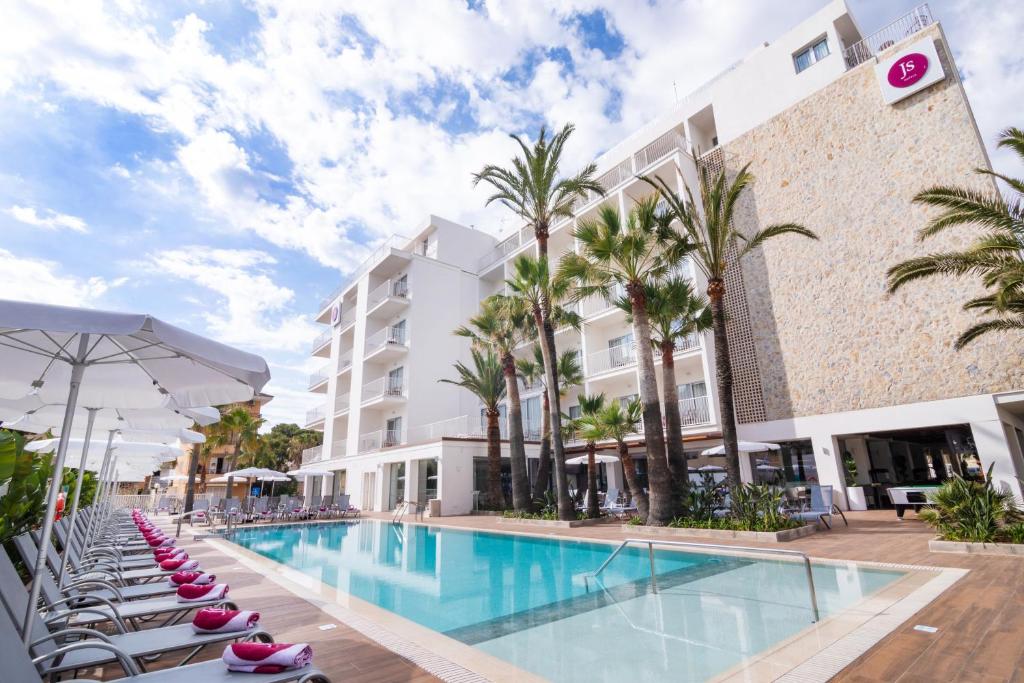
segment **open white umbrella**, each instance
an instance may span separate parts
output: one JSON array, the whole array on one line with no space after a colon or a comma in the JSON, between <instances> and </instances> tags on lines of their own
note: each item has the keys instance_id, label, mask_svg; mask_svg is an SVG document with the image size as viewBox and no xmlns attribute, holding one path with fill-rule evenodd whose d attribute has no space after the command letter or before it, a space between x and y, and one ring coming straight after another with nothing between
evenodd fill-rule
<instances>
[{"instance_id":1,"label":"open white umbrella","mask_svg":"<svg viewBox=\"0 0 1024 683\"><path fill-rule=\"evenodd\" d=\"M595 462L599 464L606 463L614 463L619 461L619 458L615 456L603 454L595 454ZM588 458L585 454L581 456L574 457L565 460L565 463L571 465L579 465L588 463Z\"/></svg>"},{"instance_id":2,"label":"open white umbrella","mask_svg":"<svg viewBox=\"0 0 1024 683\"><path fill-rule=\"evenodd\" d=\"M289 470L286 474L297 477L314 476L325 477L333 477L336 473L333 471L324 469L308 468L299 468L297 469Z\"/></svg>"},{"instance_id":3,"label":"open white umbrella","mask_svg":"<svg viewBox=\"0 0 1024 683\"><path fill-rule=\"evenodd\" d=\"M738 451L747 453L756 452L775 451L782 450L780 445L773 443L738 441ZM701 455L721 455L725 454L725 449L724 444L701 451Z\"/></svg>"},{"instance_id":4,"label":"open white umbrella","mask_svg":"<svg viewBox=\"0 0 1024 683\"><path fill-rule=\"evenodd\" d=\"M119 313L0 300L0 397L15 399L35 394L44 403L67 404L60 423L61 438L53 464L55 473L49 488L28 604L23 625L24 643L30 642L35 609L40 590L67 446L77 407L97 410L105 408L146 409L172 407L200 407L248 400L269 381L269 369L263 359L194 334L147 315Z\"/></svg>"},{"instance_id":5,"label":"open white umbrella","mask_svg":"<svg viewBox=\"0 0 1024 683\"><path fill-rule=\"evenodd\" d=\"M698 467L696 471L701 472L726 472L725 468L717 465L703 465L705 466Z\"/></svg>"}]
</instances>

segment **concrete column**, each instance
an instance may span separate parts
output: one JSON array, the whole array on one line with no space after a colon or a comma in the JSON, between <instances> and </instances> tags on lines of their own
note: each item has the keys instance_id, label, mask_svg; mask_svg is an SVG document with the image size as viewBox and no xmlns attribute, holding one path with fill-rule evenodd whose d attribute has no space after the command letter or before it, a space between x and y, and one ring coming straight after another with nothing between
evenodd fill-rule
<instances>
[{"instance_id":1,"label":"concrete column","mask_svg":"<svg viewBox=\"0 0 1024 683\"><path fill-rule=\"evenodd\" d=\"M468 514L472 511L473 503L473 467L471 447L450 447L446 446L445 451L439 459L438 466L438 495L442 502L441 507L443 516Z\"/></svg>"},{"instance_id":2,"label":"concrete column","mask_svg":"<svg viewBox=\"0 0 1024 683\"><path fill-rule=\"evenodd\" d=\"M849 508L846 499L844 468L842 461L842 455L839 451L837 439L830 433L812 433L811 437L817 471L820 485L833 485L834 497L834 503L844 510Z\"/></svg>"},{"instance_id":3,"label":"concrete column","mask_svg":"<svg viewBox=\"0 0 1024 683\"><path fill-rule=\"evenodd\" d=\"M420 500L419 491L419 460L409 460L405 462L405 500L414 501L425 505L426 501Z\"/></svg>"},{"instance_id":4,"label":"concrete column","mask_svg":"<svg viewBox=\"0 0 1024 683\"><path fill-rule=\"evenodd\" d=\"M1008 425L998 419L979 421L973 421L969 423L982 466L986 471L991 464L993 481L996 487L1011 491L1018 500L1022 499L1021 484L1017 477L1023 474L1018 472L1014 465L1014 454L1008 438Z\"/></svg>"}]
</instances>

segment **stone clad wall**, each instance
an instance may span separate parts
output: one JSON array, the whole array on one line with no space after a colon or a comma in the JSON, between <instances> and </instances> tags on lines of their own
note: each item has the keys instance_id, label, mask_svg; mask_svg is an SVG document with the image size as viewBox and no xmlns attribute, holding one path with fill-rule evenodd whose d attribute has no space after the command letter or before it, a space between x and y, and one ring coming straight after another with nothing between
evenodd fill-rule
<instances>
[{"instance_id":1,"label":"stone clad wall","mask_svg":"<svg viewBox=\"0 0 1024 683\"><path fill-rule=\"evenodd\" d=\"M797 221L818 233L818 242L792 236L778 238L743 260L742 267L767 419L771 420L1024 388L1023 336L996 333L957 353L951 346L956 336L977 318L959 308L980 290L972 280L936 279L910 285L893 297L885 293L886 268L908 257L965 245L972 230L959 228L919 244L914 234L925 222L929 211L910 202L915 193L934 184L961 184L987 189L993 187L970 172L989 163L937 25L909 40L927 35L936 41L947 79L892 106L883 104L871 61L853 70L832 85L725 146L726 154L738 164L749 160L756 179L737 216L737 227L747 233L771 223Z\"/></svg>"}]
</instances>

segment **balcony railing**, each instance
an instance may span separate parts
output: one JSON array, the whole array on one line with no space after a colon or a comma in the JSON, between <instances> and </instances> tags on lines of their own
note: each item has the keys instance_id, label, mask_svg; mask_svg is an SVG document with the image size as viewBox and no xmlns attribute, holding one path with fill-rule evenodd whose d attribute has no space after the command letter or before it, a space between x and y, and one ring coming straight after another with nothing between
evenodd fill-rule
<instances>
[{"instance_id":1,"label":"balcony railing","mask_svg":"<svg viewBox=\"0 0 1024 683\"><path fill-rule=\"evenodd\" d=\"M351 273L347 279L327 297L320 303L320 310L327 308L353 282L357 280L364 274L382 260L393 249L402 249L410 242L409 238L398 235L391 235L363 261L357 269Z\"/></svg>"},{"instance_id":2,"label":"balcony railing","mask_svg":"<svg viewBox=\"0 0 1024 683\"><path fill-rule=\"evenodd\" d=\"M391 279L387 280L378 286L368 294L368 299L367 305L370 310L387 299L392 297L402 299L407 299L409 295L408 287L408 283L406 279L403 278L399 279Z\"/></svg>"},{"instance_id":3,"label":"balcony railing","mask_svg":"<svg viewBox=\"0 0 1024 683\"><path fill-rule=\"evenodd\" d=\"M355 322L355 316L356 312L354 308L342 313L337 326L339 330L343 330L347 328Z\"/></svg>"},{"instance_id":4,"label":"balcony railing","mask_svg":"<svg viewBox=\"0 0 1024 683\"><path fill-rule=\"evenodd\" d=\"M323 453L323 446L321 445L305 449L302 452L301 464L304 465L321 460Z\"/></svg>"},{"instance_id":5,"label":"balcony railing","mask_svg":"<svg viewBox=\"0 0 1024 683\"><path fill-rule=\"evenodd\" d=\"M697 397L679 399L678 402L682 426L685 427L709 424L711 420L709 405L707 396L699 396Z\"/></svg>"},{"instance_id":6,"label":"balcony railing","mask_svg":"<svg viewBox=\"0 0 1024 683\"><path fill-rule=\"evenodd\" d=\"M635 173L639 173L646 168L668 155L677 151L686 149L686 142L684 137L673 129L660 136L633 155L633 168Z\"/></svg>"},{"instance_id":7,"label":"balcony railing","mask_svg":"<svg viewBox=\"0 0 1024 683\"><path fill-rule=\"evenodd\" d=\"M314 353L325 345L331 342L332 332L329 328L317 336L313 341L311 345L311 353Z\"/></svg>"},{"instance_id":8,"label":"balcony railing","mask_svg":"<svg viewBox=\"0 0 1024 683\"><path fill-rule=\"evenodd\" d=\"M628 344L612 347L588 354L586 370L588 375L592 375L624 368L635 366L637 359L635 342Z\"/></svg>"},{"instance_id":9,"label":"balcony railing","mask_svg":"<svg viewBox=\"0 0 1024 683\"><path fill-rule=\"evenodd\" d=\"M364 453L386 448L398 446L408 442L403 429L384 429L362 434L359 436L358 453Z\"/></svg>"},{"instance_id":10,"label":"balcony railing","mask_svg":"<svg viewBox=\"0 0 1024 683\"><path fill-rule=\"evenodd\" d=\"M330 368L329 364L323 366L310 375L308 387L310 389L328 380L329 376Z\"/></svg>"},{"instance_id":11,"label":"balcony railing","mask_svg":"<svg viewBox=\"0 0 1024 683\"><path fill-rule=\"evenodd\" d=\"M392 326L388 326L367 338L366 345L366 354L371 353L387 345L406 346L406 331L404 327Z\"/></svg>"},{"instance_id":12,"label":"balcony railing","mask_svg":"<svg viewBox=\"0 0 1024 683\"><path fill-rule=\"evenodd\" d=\"M336 416L350 409L350 393L346 393L341 395L336 396L334 406L334 414Z\"/></svg>"},{"instance_id":13,"label":"balcony railing","mask_svg":"<svg viewBox=\"0 0 1024 683\"><path fill-rule=\"evenodd\" d=\"M929 6L925 4L921 4L883 28L846 48L843 53L846 67L850 69L868 61L880 52L885 50L900 41L920 31L934 22Z\"/></svg>"},{"instance_id":14,"label":"balcony railing","mask_svg":"<svg viewBox=\"0 0 1024 683\"><path fill-rule=\"evenodd\" d=\"M486 438L486 417L478 415L463 415L453 418L410 428L408 432L409 443L414 443L434 440L442 438ZM503 439L507 439L507 421L499 416L499 430Z\"/></svg>"},{"instance_id":15,"label":"balcony railing","mask_svg":"<svg viewBox=\"0 0 1024 683\"><path fill-rule=\"evenodd\" d=\"M351 349L340 356L338 362L338 372L339 374L351 368L353 361L353 354Z\"/></svg>"},{"instance_id":16,"label":"balcony railing","mask_svg":"<svg viewBox=\"0 0 1024 683\"><path fill-rule=\"evenodd\" d=\"M322 421L325 419L325 410L324 406L321 406L307 411L306 416L305 424L307 427Z\"/></svg>"},{"instance_id":17,"label":"balcony railing","mask_svg":"<svg viewBox=\"0 0 1024 683\"><path fill-rule=\"evenodd\" d=\"M397 382L385 377L370 382L363 385L362 392L362 399L363 403L373 400L386 397L405 397L405 389L404 382Z\"/></svg>"}]
</instances>

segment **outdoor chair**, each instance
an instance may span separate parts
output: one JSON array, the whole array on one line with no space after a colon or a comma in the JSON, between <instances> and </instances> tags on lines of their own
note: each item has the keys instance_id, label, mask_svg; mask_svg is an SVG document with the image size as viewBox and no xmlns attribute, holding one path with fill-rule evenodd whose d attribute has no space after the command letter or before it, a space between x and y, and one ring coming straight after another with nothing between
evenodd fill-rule
<instances>
[{"instance_id":1,"label":"outdoor chair","mask_svg":"<svg viewBox=\"0 0 1024 683\"><path fill-rule=\"evenodd\" d=\"M123 586L138 583L143 583L168 576L174 572L160 569L152 562L145 568L121 568L116 562L97 559L79 561L78 554L73 546L68 554L68 562L64 570L81 578L86 576L100 574L110 577L113 582ZM35 530L15 538L15 545L28 567L34 565L39 539L39 531ZM62 564L60 555L51 543L47 548L46 559L47 564L55 576L60 574ZM31 546L31 555L24 555L23 547L27 548Z\"/></svg>"},{"instance_id":2,"label":"outdoor chair","mask_svg":"<svg viewBox=\"0 0 1024 683\"><path fill-rule=\"evenodd\" d=\"M330 517L333 513L333 507L334 495L329 495L322 498L319 506L316 511L316 518L325 517Z\"/></svg>"},{"instance_id":3,"label":"outdoor chair","mask_svg":"<svg viewBox=\"0 0 1024 683\"><path fill-rule=\"evenodd\" d=\"M347 517L351 512L349 509L350 505L350 494L340 494L338 498L336 505L338 511L339 517Z\"/></svg>"},{"instance_id":4,"label":"outdoor chair","mask_svg":"<svg viewBox=\"0 0 1024 683\"><path fill-rule=\"evenodd\" d=\"M119 644L111 637L98 632L79 629L71 635L87 639L53 646L49 651L33 658L23 644L15 624L18 615L12 616L7 609L0 607L0 660L3 664L4 679L24 683L43 683L40 668L49 675L54 659L65 663L75 657L105 656L107 662L117 662L124 672L126 679L136 680L140 683L192 683L199 681L206 683L287 683L293 681L300 683L330 683L329 679L320 671L311 666L273 674L239 673L229 671L220 659L149 672L144 672L137 660L143 655L133 654L124 645L134 647L137 654L143 647L144 634L159 635L161 631L125 634L137 640L133 642L122 640ZM75 679L77 683L92 683L90 679ZM37 648L46 647L45 643L39 643Z\"/></svg>"},{"instance_id":5,"label":"outdoor chair","mask_svg":"<svg viewBox=\"0 0 1024 683\"><path fill-rule=\"evenodd\" d=\"M791 518L806 521L820 522L828 529L832 529L832 519L834 514L838 513L848 527L848 523L842 512L834 505L833 498L834 491L833 486L829 485L822 486L818 485L810 485L810 500L806 507L788 513Z\"/></svg>"}]
</instances>

